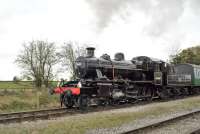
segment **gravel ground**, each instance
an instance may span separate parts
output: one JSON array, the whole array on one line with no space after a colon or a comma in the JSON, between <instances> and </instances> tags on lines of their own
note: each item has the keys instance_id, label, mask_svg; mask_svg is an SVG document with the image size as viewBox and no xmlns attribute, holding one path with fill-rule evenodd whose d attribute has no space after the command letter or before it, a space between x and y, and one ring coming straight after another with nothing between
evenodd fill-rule
<instances>
[{"instance_id":1,"label":"gravel ground","mask_svg":"<svg viewBox=\"0 0 200 134\"><path fill-rule=\"evenodd\" d=\"M149 132L145 132L143 133L154 134L189 134L195 130L200 129L200 114L197 115L190 118L185 119L180 121L175 122L168 125L164 126L160 128L157 128L153 130L147 131Z\"/></svg>"},{"instance_id":2,"label":"gravel ground","mask_svg":"<svg viewBox=\"0 0 200 134\"><path fill-rule=\"evenodd\" d=\"M190 110L182 112L174 112L170 114L162 115L154 117L156 116L154 116L138 120L131 122L127 124L122 124L124 125L116 127L109 129L96 129L88 131L87 134L120 134L120 133L128 131L134 129L142 127L145 125L146 125L158 122L164 120L181 115L192 111ZM151 131L153 132L150 134L154 134L155 132L158 132L155 134L181 134L183 133L179 133L179 130L181 129L177 129L171 128L172 131L173 129L175 133L171 132L170 131L167 127L166 130L169 130L169 131L164 132L166 131L165 130L166 129L161 130L157 131ZM200 126L200 116L197 117L199 118L195 118L193 124L190 124L190 122L184 122L189 125L191 125L183 131L185 131L191 126L193 126L194 127L190 129L193 130L194 130L195 126L196 128ZM197 108L196 110L198 110ZM175 125L174 127L176 127ZM183 132L182 130L181 132ZM149 134L149 132L147 133ZM194 110L195 112L195 109ZM184 125L183 126L184 128Z\"/></svg>"}]
</instances>

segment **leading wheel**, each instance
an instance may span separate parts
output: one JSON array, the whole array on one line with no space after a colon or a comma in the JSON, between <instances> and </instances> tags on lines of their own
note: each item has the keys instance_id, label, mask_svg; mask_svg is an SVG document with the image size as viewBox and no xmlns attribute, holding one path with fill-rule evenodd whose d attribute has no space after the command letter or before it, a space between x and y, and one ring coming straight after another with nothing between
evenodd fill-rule
<instances>
[{"instance_id":1,"label":"leading wheel","mask_svg":"<svg viewBox=\"0 0 200 134\"><path fill-rule=\"evenodd\" d=\"M69 90L67 90L64 94L63 98L63 102L66 107L68 108L72 108L74 104L74 97L72 96L72 92Z\"/></svg>"}]
</instances>

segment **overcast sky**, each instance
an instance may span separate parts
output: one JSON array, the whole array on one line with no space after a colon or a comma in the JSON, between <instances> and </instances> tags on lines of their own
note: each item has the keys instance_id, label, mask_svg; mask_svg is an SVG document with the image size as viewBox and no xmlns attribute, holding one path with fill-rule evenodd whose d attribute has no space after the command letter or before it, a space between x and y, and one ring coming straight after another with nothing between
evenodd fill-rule
<instances>
[{"instance_id":1,"label":"overcast sky","mask_svg":"<svg viewBox=\"0 0 200 134\"><path fill-rule=\"evenodd\" d=\"M57 46L60 47L64 42L71 41L76 41L82 44L86 43L91 44L97 48L96 53L97 57L104 53L107 53L113 57L114 53L119 52L125 53L125 58L130 59L135 56L144 55L167 60L169 54L178 49L182 49L200 44L200 0L0 0L0 60L1 64L0 69L0 80L11 80L15 75L20 76L20 69L14 63L15 58L22 48L22 43L38 39L56 42Z\"/></svg>"}]
</instances>

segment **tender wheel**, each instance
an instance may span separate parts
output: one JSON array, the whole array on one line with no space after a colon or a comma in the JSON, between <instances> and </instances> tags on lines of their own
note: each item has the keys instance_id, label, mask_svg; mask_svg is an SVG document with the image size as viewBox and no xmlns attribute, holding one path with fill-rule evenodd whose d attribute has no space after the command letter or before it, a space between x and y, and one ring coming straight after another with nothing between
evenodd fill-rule
<instances>
[{"instance_id":1,"label":"tender wheel","mask_svg":"<svg viewBox=\"0 0 200 134\"><path fill-rule=\"evenodd\" d=\"M159 88L158 91L158 96L163 100L167 100L169 97L168 89L164 88Z\"/></svg>"}]
</instances>

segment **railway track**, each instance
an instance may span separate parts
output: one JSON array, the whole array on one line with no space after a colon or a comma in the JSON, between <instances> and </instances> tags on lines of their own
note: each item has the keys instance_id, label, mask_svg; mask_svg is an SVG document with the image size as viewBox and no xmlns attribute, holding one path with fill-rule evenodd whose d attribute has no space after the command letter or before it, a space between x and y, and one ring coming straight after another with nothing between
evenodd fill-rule
<instances>
[{"instance_id":1,"label":"railway track","mask_svg":"<svg viewBox=\"0 0 200 134\"><path fill-rule=\"evenodd\" d=\"M200 129L198 129L194 131L189 134L200 134Z\"/></svg>"},{"instance_id":2,"label":"railway track","mask_svg":"<svg viewBox=\"0 0 200 134\"><path fill-rule=\"evenodd\" d=\"M151 103L164 102L166 102L162 100L161 102L159 99L149 102L150 101L141 101L133 103L129 103L121 105L111 106L97 106L99 107L94 106L90 107L84 111L76 108L74 109L61 108L47 109L42 110L26 111L20 112L6 113L0 114L0 124L13 123L28 121L32 121L41 120L50 119L58 117L67 116L78 114L83 114L91 112L97 112L110 110L115 109L119 109L136 106L146 105ZM187 97L181 97L183 98L178 98L170 100L166 100L168 101L172 101L175 100L189 98ZM192 97L191 95L190 97Z\"/></svg>"},{"instance_id":3,"label":"railway track","mask_svg":"<svg viewBox=\"0 0 200 134\"><path fill-rule=\"evenodd\" d=\"M25 111L21 112L5 113L0 114L0 124L17 123L27 121L45 120L54 118L58 117L67 116L78 114L84 114L94 112L106 111L114 109L118 109L130 107L141 105L146 105L153 102L142 101L141 102L129 103L121 105L105 106L99 106L97 107L96 105L86 108L88 109L82 110L76 108L70 109L66 108L62 108L46 109L41 110ZM155 102L157 102L156 100Z\"/></svg>"},{"instance_id":4,"label":"railway track","mask_svg":"<svg viewBox=\"0 0 200 134\"><path fill-rule=\"evenodd\" d=\"M96 112L109 110L114 109L118 109L132 106L134 105L128 104L124 105L118 106L111 106L107 107L99 106L100 107L93 106L83 111L84 110L76 109L77 108L73 109L62 108L48 109L41 110L27 111L20 112L6 113L0 114L0 124L14 123L28 121L32 121L41 120L50 119L58 117L67 116L78 114L85 114L91 112ZM147 104L148 103L144 103L143 105Z\"/></svg>"},{"instance_id":5,"label":"railway track","mask_svg":"<svg viewBox=\"0 0 200 134\"><path fill-rule=\"evenodd\" d=\"M135 129L121 133L122 134L140 134L147 133L149 129L150 130L155 129L169 124L172 123L189 118L195 115L200 114L200 110L195 110L197 111L192 111L192 112L180 115L176 117L170 118L166 120L161 121L151 124ZM196 129L198 130L195 130L189 134L200 134L200 128Z\"/></svg>"},{"instance_id":6,"label":"railway track","mask_svg":"<svg viewBox=\"0 0 200 134\"><path fill-rule=\"evenodd\" d=\"M10 123L19 122L28 121L32 121L40 119L40 120L44 119L48 119L56 117L58 117L66 115L70 115L74 114L73 111L69 110L68 110L65 108L53 108L55 109L50 109L38 110L30 111L18 112L8 113L0 114L0 124Z\"/></svg>"}]
</instances>

